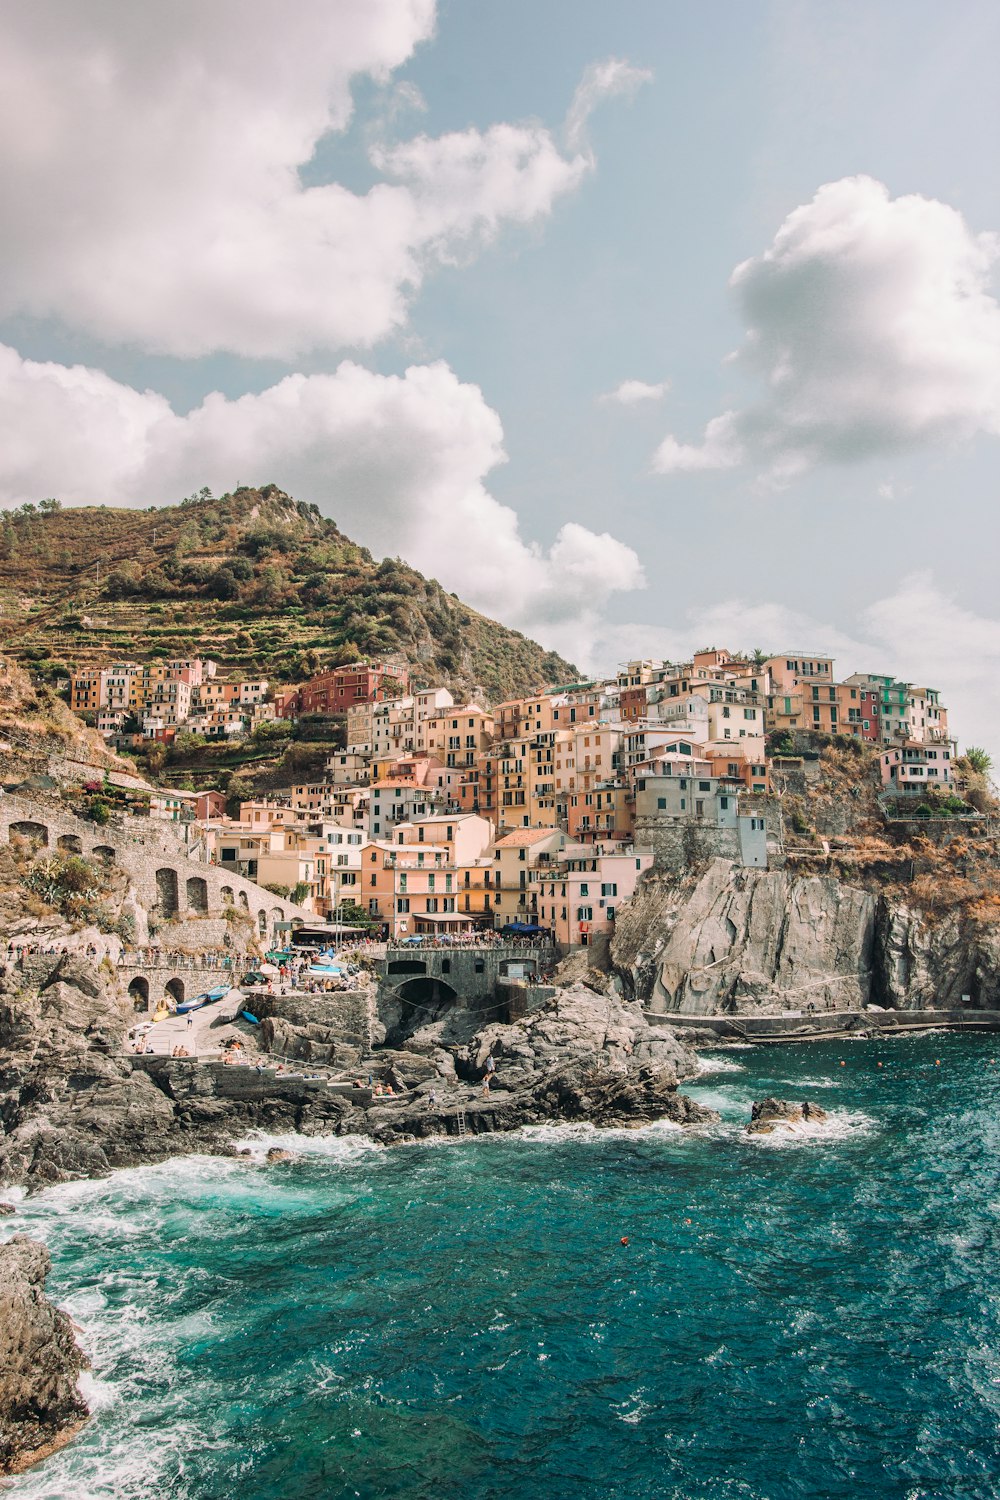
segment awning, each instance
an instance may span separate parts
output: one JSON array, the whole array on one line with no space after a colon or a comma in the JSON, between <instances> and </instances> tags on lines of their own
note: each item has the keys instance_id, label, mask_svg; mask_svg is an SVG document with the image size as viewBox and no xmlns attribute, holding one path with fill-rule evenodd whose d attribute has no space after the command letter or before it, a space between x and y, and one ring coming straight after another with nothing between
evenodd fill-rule
<instances>
[{"instance_id":1,"label":"awning","mask_svg":"<svg viewBox=\"0 0 1000 1500\"><path fill-rule=\"evenodd\" d=\"M467 913L421 913L415 915L414 920L418 923L425 922L442 925L458 925L467 924L470 928L473 924L472 915Z\"/></svg>"}]
</instances>

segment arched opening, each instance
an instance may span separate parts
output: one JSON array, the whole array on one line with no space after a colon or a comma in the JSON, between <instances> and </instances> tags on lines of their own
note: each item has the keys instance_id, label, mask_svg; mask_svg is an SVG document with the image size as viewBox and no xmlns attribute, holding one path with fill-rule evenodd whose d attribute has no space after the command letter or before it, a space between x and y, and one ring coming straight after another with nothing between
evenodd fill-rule
<instances>
[{"instance_id":1,"label":"arched opening","mask_svg":"<svg viewBox=\"0 0 1000 1500\"><path fill-rule=\"evenodd\" d=\"M223 904L234 905L235 901L234 892L232 887L224 884L221 888L221 896Z\"/></svg>"},{"instance_id":2,"label":"arched opening","mask_svg":"<svg viewBox=\"0 0 1000 1500\"><path fill-rule=\"evenodd\" d=\"M82 855L83 851L82 842L78 836L71 834L64 834L57 837L57 847L60 851L76 855Z\"/></svg>"},{"instance_id":3,"label":"arched opening","mask_svg":"<svg viewBox=\"0 0 1000 1500\"><path fill-rule=\"evenodd\" d=\"M23 839L35 848L48 847L48 830L46 826L31 820L24 820L11 823L9 829L9 837Z\"/></svg>"},{"instance_id":4,"label":"arched opening","mask_svg":"<svg viewBox=\"0 0 1000 1500\"><path fill-rule=\"evenodd\" d=\"M128 987L128 993L136 1012L143 1012L149 1009L149 983L144 977L137 976L130 983Z\"/></svg>"},{"instance_id":5,"label":"arched opening","mask_svg":"<svg viewBox=\"0 0 1000 1500\"><path fill-rule=\"evenodd\" d=\"M206 879L199 877L189 877L186 883L186 890L188 907L192 910L201 913L208 913L208 891Z\"/></svg>"},{"instance_id":6,"label":"arched opening","mask_svg":"<svg viewBox=\"0 0 1000 1500\"><path fill-rule=\"evenodd\" d=\"M184 983L181 979L174 977L167 981L165 988L166 995L172 1000L175 1006L185 1000L185 987Z\"/></svg>"},{"instance_id":7,"label":"arched opening","mask_svg":"<svg viewBox=\"0 0 1000 1500\"><path fill-rule=\"evenodd\" d=\"M425 976L407 980L395 993L400 1007L398 1023L387 1031L386 1042L389 1046L398 1046L407 1038L424 1026L438 1020L458 1004L458 994L451 985L435 978Z\"/></svg>"},{"instance_id":8,"label":"arched opening","mask_svg":"<svg viewBox=\"0 0 1000 1500\"><path fill-rule=\"evenodd\" d=\"M112 846L98 845L93 848L93 856L101 860L106 863L112 863L115 859L115 851Z\"/></svg>"},{"instance_id":9,"label":"arched opening","mask_svg":"<svg viewBox=\"0 0 1000 1500\"><path fill-rule=\"evenodd\" d=\"M284 915L282 909L278 908L272 908L270 914L272 925L282 922L284 919Z\"/></svg>"},{"instance_id":10,"label":"arched opening","mask_svg":"<svg viewBox=\"0 0 1000 1500\"><path fill-rule=\"evenodd\" d=\"M244 890L239 890L239 905L245 910L249 910L249 904L247 894Z\"/></svg>"},{"instance_id":11,"label":"arched opening","mask_svg":"<svg viewBox=\"0 0 1000 1500\"><path fill-rule=\"evenodd\" d=\"M258 912L257 916L259 933L261 937L267 937L267 915L265 909L261 908Z\"/></svg>"},{"instance_id":12,"label":"arched opening","mask_svg":"<svg viewBox=\"0 0 1000 1500\"><path fill-rule=\"evenodd\" d=\"M178 881L176 871L168 866L157 870L155 876L157 890L159 911L160 915L165 918L173 917L178 912Z\"/></svg>"}]
</instances>

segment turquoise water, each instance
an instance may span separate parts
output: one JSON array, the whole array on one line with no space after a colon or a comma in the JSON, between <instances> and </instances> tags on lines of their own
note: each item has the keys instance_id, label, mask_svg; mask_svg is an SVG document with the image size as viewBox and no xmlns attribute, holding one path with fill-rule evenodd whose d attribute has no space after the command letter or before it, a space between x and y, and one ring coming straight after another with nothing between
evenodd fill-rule
<instances>
[{"instance_id":1,"label":"turquoise water","mask_svg":"<svg viewBox=\"0 0 1000 1500\"><path fill-rule=\"evenodd\" d=\"M301 1143L306 1154L289 1166L195 1158L50 1190L3 1224L45 1237L56 1261L49 1287L78 1320L94 1359L95 1420L72 1446L11 1485L15 1497L306 1500L316 1497L706 1497L988 1497L1000 1492L1000 1038L935 1037L895 1042L727 1052L692 1092L723 1111L724 1124L690 1135L670 1128L608 1133L547 1127L507 1138L388 1150L337 1141ZM754 1096L810 1097L832 1111L830 1125L794 1140L749 1140L739 1130Z\"/></svg>"}]
</instances>

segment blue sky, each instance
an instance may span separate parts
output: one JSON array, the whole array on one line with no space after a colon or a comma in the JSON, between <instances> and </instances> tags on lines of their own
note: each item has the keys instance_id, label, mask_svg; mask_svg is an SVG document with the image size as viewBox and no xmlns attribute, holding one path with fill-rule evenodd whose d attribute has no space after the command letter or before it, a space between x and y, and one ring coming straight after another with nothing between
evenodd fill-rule
<instances>
[{"instance_id":1,"label":"blue sky","mask_svg":"<svg viewBox=\"0 0 1000 1500\"><path fill-rule=\"evenodd\" d=\"M398 552L476 604L594 668L631 654L678 654L705 643L834 651L841 670L888 670L941 687L962 740L1000 742L992 682L1000 665L995 494L1000 413L1000 313L996 301L999 10L994 5L601 3L585 0L302 0L293 12L263 0L181 1L159 12L104 0L24 0L0 18L0 179L9 208L0 314L0 409L17 440L0 459L1 503L58 495L66 502L168 503L194 487L274 480L323 509L376 552ZM614 399L624 381L646 383L645 400Z\"/></svg>"}]
</instances>

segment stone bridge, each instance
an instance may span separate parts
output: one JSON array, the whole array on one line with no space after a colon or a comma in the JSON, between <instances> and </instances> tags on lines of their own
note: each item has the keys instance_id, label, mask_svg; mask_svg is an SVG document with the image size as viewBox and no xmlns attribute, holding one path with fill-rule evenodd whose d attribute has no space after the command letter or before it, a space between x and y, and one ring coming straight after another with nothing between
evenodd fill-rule
<instances>
[{"instance_id":1,"label":"stone bridge","mask_svg":"<svg viewBox=\"0 0 1000 1500\"><path fill-rule=\"evenodd\" d=\"M14 793L0 796L0 839L9 842L18 838L40 855L47 853L75 854L119 868L126 874L137 902L161 923L189 918L218 918L244 913L260 942L273 940L277 923L316 923L315 914L265 891L257 884L223 868L201 862L170 823L150 818L115 815L103 827L78 817L60 803Z\"/></svg>"},{"instance_id":2,"label":"stone bridge","mask_svg":"<svg viewBox=\"0 0 1000 1500\"><path fill-rule=\"evenodd\" d=\"M245 962L235 962L230 967L216 964L207 967L195 962L187 963L154 960L140 964L119 964L116 972L120 984L125 987L137 1013L143 1014L152 1013L161 1000L173 1007L194 995L226 985L231 987L247 966Z\"/></svg>"},{"instance_id":3,"label":"stone bridge","mask_svg":"<svg viewBox=\"0 0 1000 1500\"><path fill-rule=\"evenodd\" d=\"M555 950L550 944L529 946L465 947L389 946L379 967L378 1012L387 1029L387 1041L399 1042L423 1024L438 1019L448 1011L459 1008L476 1012L484 1021L493 1018L508 1020L508 1002L498 996L498 987L518 982L532 986L556 964Z\"/></svg>"}]
</instances>

